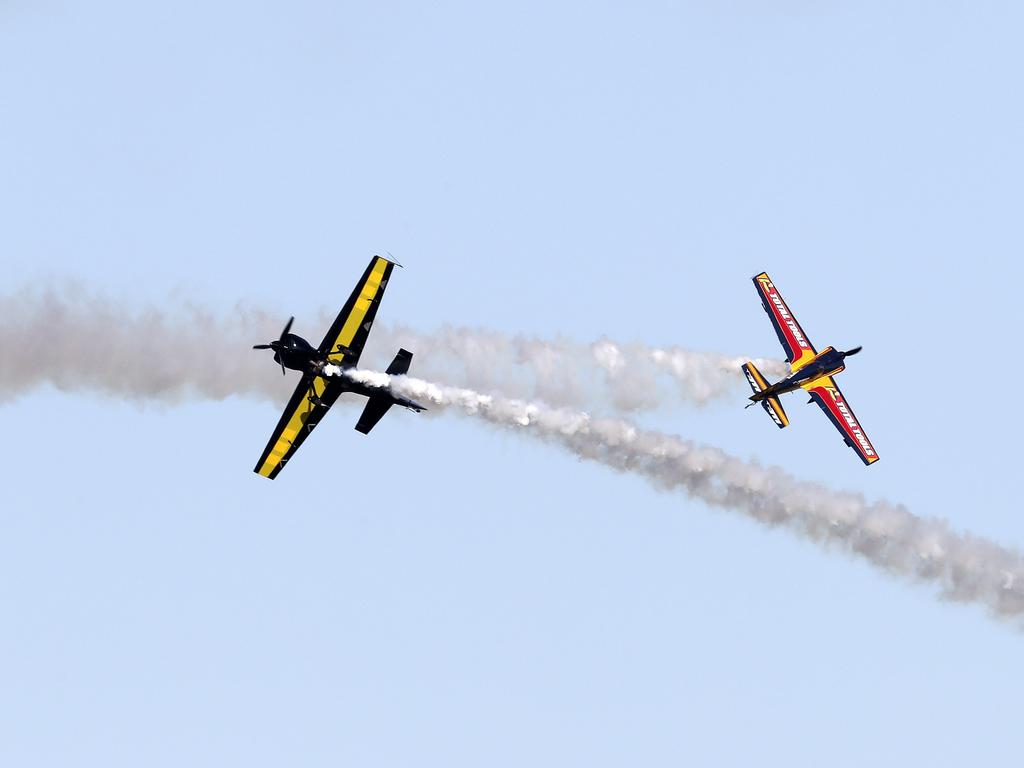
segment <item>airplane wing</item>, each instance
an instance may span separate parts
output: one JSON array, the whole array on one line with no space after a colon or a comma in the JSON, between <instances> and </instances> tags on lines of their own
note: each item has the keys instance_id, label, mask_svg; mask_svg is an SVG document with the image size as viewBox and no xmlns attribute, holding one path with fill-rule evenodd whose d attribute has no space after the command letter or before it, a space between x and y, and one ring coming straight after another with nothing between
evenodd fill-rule
<instances>
[{"instance_id":1,"label":"airplane wing","mask_svg":"<svg viewBox=\"0 0 1024 768\"><path fill-rule=\"evenodd\" d=\"M393 262L379 256L374 256L354 290L320 344L319 351L334 363L347 368L357 364L394 266Z\"/></svg>"},{"instance_id":2,"label":"airplane wing","mask_svg":"<svg viewBox=\"0 0 1024 768\"><path fill-rule=\"evenodd\" d=\"M304 440L320 421L344 390L342 384L307 372L302 377L286 407L254 471L271 479L275 478ZM319 346L319 351L334 363L346 367L354 367L358 361L394 265L391 261L376 255L371 261L345 304Z\"/></svg>"},{"instance_id":3,"label":"airplane wing","mask_svg":"<svg viewBox=\"0 0 1024 768\"><path fill-rule=\"evenodd\" d=\"M752 278L765 310L772 322L793 371L800 369L816 355L816 351L766 272L763 272Z\"/></svg>"},{"instance_id":4,"label":"airplane wing","mask_svg":"<svg viewBox=\"0 0 1024 768\"><path fill-rule=\"evenodd\" d=\"M305 373L285 408L281 418L254 470L257 473L273 480L297 450L308 435L317 425L337 399L343 390L340 382ZM310 399L311 395L318 399L315 405Z\"/></svg>"},{"instance_id":5,"label":"airplane wing","mask_svg":"<svg viewBox=\"0 0 1024 768\"><path fill-rule=\"evenodd\" d=\"M877 461L879 457L860 425L851 408L832 377L822 377L801 386L808 391L812 399L825 413L843 436L847 445L854 449L864 463L869 465Z\"/></svg>"}]
</instances>

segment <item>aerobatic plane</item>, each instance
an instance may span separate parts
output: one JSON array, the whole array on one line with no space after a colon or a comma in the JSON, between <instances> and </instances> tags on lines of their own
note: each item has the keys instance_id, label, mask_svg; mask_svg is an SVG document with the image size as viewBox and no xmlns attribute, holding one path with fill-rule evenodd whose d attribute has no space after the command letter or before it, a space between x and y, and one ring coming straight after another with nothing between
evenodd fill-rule
<instances>
[{"instance_id":1,"label":"aerobatic plane","mask_svg":"<svg viewBox=\"0 0 1024 768\"><path fill-rule=\"evenodd\" d=\"M811 343L768 275L763 272L752 278L766 312L770 318L785 352L792 371L790 375L775 384L769 384L753 363L747 362L742 368L753 391L750 406L759 402L780 429L786 427L789 421L779 399L779 395L800 389L807 391L811 401L820 407L843 436L846 444L852 448L866 465L874 464L879 457L833 377L845 369L845 359L861 351L861 346L842 353L831 346L818 353Z\"/></svg>"},{"instance_id":2,"label":"aerobatic plane","mask_svg":"<svg viewBox=\"0 0 1024 768\"><path fill-rule=\"evenodd\" d=\"M350 378L344 373L357 365L395 263L380 256L375 256L318 347L314 347L303 338L290 332L295 317L288 321L278 339L267 344L254 345L253 349L270 349L274 351L274 361L281 366L282 374L288 369L300 371L302 376L254 471L270 479L275 478L343 392L353 392L369 398L354 429L367 435L394 404L419 412L427 409L423 406L384 387L370 387ZM386 372L392 376L408 373L412 357L411 352L401 348Z\"/></svg>"}]
</instances>

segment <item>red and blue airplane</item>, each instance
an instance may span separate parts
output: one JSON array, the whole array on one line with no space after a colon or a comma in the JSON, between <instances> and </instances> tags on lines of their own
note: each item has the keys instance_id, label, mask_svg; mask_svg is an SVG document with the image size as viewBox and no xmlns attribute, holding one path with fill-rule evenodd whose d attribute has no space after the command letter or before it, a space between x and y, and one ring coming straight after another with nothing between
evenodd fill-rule
<instances>
[{"instance_id":1,"label":"red and blue airplane","mask_svg":"<svg viewBox=\"0 0 1024 768\"><path fill-rule=\"evenodd\" d=\"M752 389L751 404L760 403L780 429L788 426L789 421L779 399L779 395L800 389L807 391L812 399L825 413L843 436L846 444L852 448L867 466L880 459L835 381L833 377L845 369L845 358L860 352L861 346L842 353L830 346L818 353L813 346L767 274L763 272L752 278L765 310L772 322L791 368L791 375L771 385L751 362L747 362L742 368Z\"/></svg>"}]
</instances>

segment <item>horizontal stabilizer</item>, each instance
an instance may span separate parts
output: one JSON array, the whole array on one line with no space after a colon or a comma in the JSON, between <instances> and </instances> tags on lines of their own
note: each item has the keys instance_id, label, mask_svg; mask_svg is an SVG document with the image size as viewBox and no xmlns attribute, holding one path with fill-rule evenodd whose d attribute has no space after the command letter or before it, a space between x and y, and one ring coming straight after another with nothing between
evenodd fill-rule
<instances>
[{"instance_id":1,"label":"horizontal stabilizer","mask_svg":"<svg viewBox=\"0 0 1024 768\"><path fill-rule=\"evenodd\" d=\"M409 372L413 353L401 348L385 372L390 375L403 375Z\"/></svg>"},{"instance_id":2,"label":"horizontal stabilizer","mask_svg":"<svg viewBox=\"0 0 1024 768\"><path fill-rule=\"evenodd\" d=\"M788 418L778 398L773 396L765 399L761 401L761 405L772 418L779 428L785 428L789 423Z\"/></svg>"},{"instance_id":3,"label":"horizontal stabilizer","mask_svg":"<svg viewBox=\"0 0 1024 768\"><path fill-rule=\"evenodd\" d=\"M387 412L394 402L390 395L378 395L370 397L355 427L356 430L367 435Z\"/></svg>"},{"instance_id":4,"label":"horizontal stabilizer","mask_svg":"<svg viewBox=\"0 0 1024 768\"><path fill-rule=\"evenodd\" d=\"M768 388L769 384L753 363L746 363L741 367L751 387L752 391L756 394L761 392Z\"/></svg>"}]
</instances>

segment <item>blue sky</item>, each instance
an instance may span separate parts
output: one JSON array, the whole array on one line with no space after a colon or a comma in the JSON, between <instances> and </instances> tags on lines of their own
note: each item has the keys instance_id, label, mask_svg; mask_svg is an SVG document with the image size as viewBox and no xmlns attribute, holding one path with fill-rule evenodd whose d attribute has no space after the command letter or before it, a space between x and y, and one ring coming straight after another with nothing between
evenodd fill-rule
<instances>
[{"instance_id":1,"label":"blue sky","mask_svg":"<svg viewBox=\"0 0 1024 768\"><path fill-rule=\"evenodd\" d=\"M341 304L371 254L387 248L407 265L390 287L379 318L428 330L446 322L589 341L599 336L769 357L780 353L748 277L767 268L818 346L864 346L842 384L884 460L866 471L815 408L787 399L792 426L781 433L762 414L744 410L741 378L732 401L647 415L643 423L777 465L798 476L893 501L1012 546L1024 545L1017 470L1020 262L1022 11L1012 2L557 3L179 3L160 8L108 0L87 4L11 2L0 6L0 290L70 278L135 307L191 300L229 312L239 301L268 307L315 339L318 311ZM395 412L366 440L351 429L357 410L339 407L274 484L250 472L279 414L278 404L241 400L148 407L44 389L0 406L7 443L0 539L0 758L9 765L562 765L777 765L1014 764L1021 674L1021 633L844 557L539 445L456 418L426 419Z\"/></svg>"}]
</instances>

